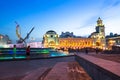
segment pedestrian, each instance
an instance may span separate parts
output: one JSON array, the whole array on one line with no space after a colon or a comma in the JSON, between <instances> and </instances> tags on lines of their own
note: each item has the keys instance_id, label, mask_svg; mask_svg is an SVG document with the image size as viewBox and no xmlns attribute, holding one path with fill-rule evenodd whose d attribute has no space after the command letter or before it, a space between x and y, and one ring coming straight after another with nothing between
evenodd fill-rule
<instances>
[{"instance_id":1,"label":"pedestrian","mask_svg":"<svg viewBox=\"0 0 120 80\"><path fill-rule=\"evenodd\" d=\"M16 55L16 45L14 45L13 48L13 59L15 59Z\"/></svg>"},{"instance_id":2,"label":"pedestrian","mask_svg":"<svg viewBox=\"0 0 120 80\"><path fill-rule=\"evenodd\" d=\"M28 46L26 50L27 61L28 60L30 59L30 46Z\"/></svg>"},{"instance_id":3,"label":"pedestrian","mask_svg":"<svg viewBox=\"0 0 120 80\"><path fill-rule=\"evenodd\" d=\"M97 47L96 49L96 53L97 55L99 51Z\"/></svg>"},{"instance_id":4,"label":"pedestrian","mask_svg":"<svg viewBox=\"0 0 120 80\"><path fill-rule=\"evenodd\" d=\"M86 47L85 52L87 55L88 53L88 49Z\"/></svg>"}]
</instances>

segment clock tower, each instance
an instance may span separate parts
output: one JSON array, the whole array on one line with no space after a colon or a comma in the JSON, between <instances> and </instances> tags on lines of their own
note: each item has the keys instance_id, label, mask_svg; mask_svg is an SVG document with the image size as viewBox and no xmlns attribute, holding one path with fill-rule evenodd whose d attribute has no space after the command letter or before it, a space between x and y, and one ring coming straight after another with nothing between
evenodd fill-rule
<instances>
[{"instance_id":1,"label":"clock tower","mask_svg":"<svg viewBox=\"0 0 120 80\"><path fill-rule=\"evenodd\" d=\"M96 31L97 35L96 40L96 46L99 47L105 48L106 44L105 33L105 28L103 24L103 22L100 17L99 17L97 21Z\"/></svg>"},{"instance_id":2,"label":"clock tower","mask_svg":"<svg viewBox=\"0 0 120 80\"><path fill-rule=\"evenodd\" d=\"M97 30L91 34L90 37L94 39L93 44L94 47L104 49L106 48L106 44L105 33L105 28L103 24L103 22L100 17L99 17L97 21L97 24L95 29Z\"/></svg>"},{"instance_id":3,"label":"clock tower","mask_svg":"<svg viewBox=\"0 0 120 80\"><path fill-rule=\"evenodd\" d=\"M97 21L96 32L100 34L105 38L105 28L100 17L99 17Z\"/></svg>"}]
</instances>

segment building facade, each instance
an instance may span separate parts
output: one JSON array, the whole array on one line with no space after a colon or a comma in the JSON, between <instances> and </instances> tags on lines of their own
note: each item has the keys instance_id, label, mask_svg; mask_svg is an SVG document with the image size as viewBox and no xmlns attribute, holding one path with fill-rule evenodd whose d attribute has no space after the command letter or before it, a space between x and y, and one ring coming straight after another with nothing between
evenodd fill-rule
<instances>
[{"instance_id":1,"label":"building facade","mask_svg":"<svg viewBox=\"0 0 120 80\"><path fill-rule=\"evenodd\" d=\"M72 34L74 33L65 32L67 33L62 33L59 38L58 35L56 32L51 30L51 31L46 32L45 36L44 34L43 43L45 48L50 47L55 48L59 48L57 49L61 48L68 49L68 48L75 49L80 49L88 47L92 48L96 48L105 49L106 45L105 32L105 28L102 22L101 18L98 18L97 22L96 31L92 33L89 37L90 38L75 37L76 36Z\"/></svg>"},{"instance_id":2,"label":"building facade","mask_svg":"<svg viewBox=\"0 0 120 80\"><path fill-rule=\"evenodd\" d=\"M68 48L73 49L79 49L89 47L93 47L93 39L89 38L59 38L59 48L70 49Z\"/></svg>"},{"instance_id":3,"label":"building facade","mask_svg":"<svg viewBox=\"0 0 120 80\"><path fill-rule=\"evenodd\" d=\"M0 34L0 48L5 48L10 47L7 45L12 43L12 42L9 37L8 35L4 35Z\"/></svg>"},{"instance_id":4,"label":"building facade","mask_svg":"<svg viewBox=\"0 0 120 80\"><path fill-rule=\"evenodd\" d=\"M108 47L108 49L112 49L112 46L119 46L120 48L120 35L116 34L110 33L110 35L107 35L106 38L106 44Z\"/></svg>"},{"instance_id":5,"label":"building facade","mask_svg":"<svg viewBox=\"0 0 120 80\"><path fill-rule=\"evenodd\" d=\"M49 48L47 47L52 48L57 48L59 44L59 40L58 35L55 31L51 30L50 30L48 31L47 31L45 35L43 37L43 44L44 48Z\"/></svg>"},{"instance_id":6,"label":"building facade","mask_svg":"<svg viewBox=\"0 0 120 80\"><path fill-rule=\"evenodd\" d=\"M71 33L69 32L62 32L60 36L60 38L70 38L70 37L74 38L75 36L72 31Z\"/></svg>"},{"instance_id":7,"label":"building facade","mask_svg":"<svg viewBox=\"0 0 120 80\"><path fill-rule=\"evenodd\" d=\"M94 40L93 43L94 41L93 45L94 47L104 49L102 48L106 48L106 43L105 32L105 28L100 17L99 17L97 21L97 25L95 29L96 29L96 31L92 33L89 37L90 38L91 38Z\"/></svg>"}]
</instances>

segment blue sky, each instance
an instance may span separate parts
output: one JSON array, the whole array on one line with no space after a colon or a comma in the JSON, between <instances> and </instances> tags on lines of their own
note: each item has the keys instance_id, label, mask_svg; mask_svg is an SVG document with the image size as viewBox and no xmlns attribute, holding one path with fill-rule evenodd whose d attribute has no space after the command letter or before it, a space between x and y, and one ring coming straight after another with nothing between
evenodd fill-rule
<instances>
[{"instance_id":1,"label":"blue sky","mask_svg":"<svg viewBox=\"0 0 120 80\"><path fill-rule=\"evenodd\" d=\"M16 30L16 24L13 22L17 21L19 23L21 30L21 36L24 38L28 32L29 32L32 27L36 27L35 28L32 33L31 32L30 38L32 37L36 39L36 40L41 39L46 32L46 31L51 30L52 30L56 31L60 36L61 32L67 32L65 31L73 32L75 35L80 36L87 36L91 34L91 33L95 31L96 22L99 16L102 19L105 26L106 35L110 33L111 32L120 34L120 0L0 0L0 34L5 34L9 35L11 39L15 41L16 40L18 39L16 35L15 28Z\"/></svg>"}]
</instances>

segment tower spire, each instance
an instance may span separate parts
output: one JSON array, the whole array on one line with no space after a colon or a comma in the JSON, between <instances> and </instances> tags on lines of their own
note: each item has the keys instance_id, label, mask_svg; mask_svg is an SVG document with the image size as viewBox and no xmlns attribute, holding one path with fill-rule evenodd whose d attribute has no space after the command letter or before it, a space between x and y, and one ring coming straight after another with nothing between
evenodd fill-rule
<instances>
[{"instance_id":1,"label":"tower spire","mask_svg":"<svg viewBox=\"0 0 120 80\"><path fill-rule=\"evenodd\" d=\"M97 21L97 26L103 26L103 24L101 18L99 17Z\"/></svg>"}]
</instances>

